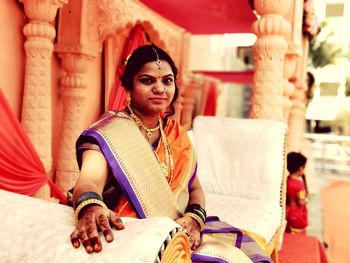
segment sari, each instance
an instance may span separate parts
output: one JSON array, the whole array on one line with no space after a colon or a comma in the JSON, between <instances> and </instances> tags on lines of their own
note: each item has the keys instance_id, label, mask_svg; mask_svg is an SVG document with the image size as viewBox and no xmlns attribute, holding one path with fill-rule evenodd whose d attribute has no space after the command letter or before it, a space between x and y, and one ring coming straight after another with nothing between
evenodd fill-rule
<instances>
[{"instance_id":1,"label":"sari","mask_svg":"<svg viewBox=\"0 0 350 263\"><path fill-rule=\"evenodd\" d=\"M194 148L185 130L175 121L171 119L167 119L164 131L173 156L174 164L174 176L170 186L159 163L165 160L164 147L161 138L154 150L145 138L134 121L126 113L110 111L104 114L99 121L83 132L77 142L77 157L79 166L81 165L82 151L79 151L79 147L87 142L95 141L108 163L111 172L122 189L123 193L114 209L121 216L129 216L141 218L160 216L170 217L175 220L183 216L189 200L189 189L196 175L196 158ZM231 226L215 217L211 216L206 219L205 227L202 233L203 242L199 248L192 253L192 261L215 262L273 262L253 239L238 229Z\"/></svg>"}]
</instances>

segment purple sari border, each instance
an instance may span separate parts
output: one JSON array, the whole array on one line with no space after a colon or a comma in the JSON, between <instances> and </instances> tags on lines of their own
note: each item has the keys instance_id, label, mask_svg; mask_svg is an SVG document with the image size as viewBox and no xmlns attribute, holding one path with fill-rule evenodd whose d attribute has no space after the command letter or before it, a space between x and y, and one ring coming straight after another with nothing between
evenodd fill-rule
<instances>
[{"instance_id":1,"label":"purple sari border","mask_svg":"<svg viewBox=\"0 0 350 263\"><path fill-rule=\"evenodd\" d=\"M192 183L195 178L197 174L197 162L196 164L193 175L191 177L188 183L188 190L192 184Z\"/></svg>"},{"instance_id":2,"label":"purple sari border","mask_svg":"<svg viewBox=\"0 0 350 263\"><path fill-rule=\"evenodd\" d=\"M220 220L217 216L207 216L206 219L206 223L209 222L221 221Z\"/></svg>"},{"instance_id":3,"label":"purple sari border","mask_svg":"<svg viewBox=\"0 0 350 263\"><path fill-rule=\"evenodd\" d=\"M227 263L229 262L225 260L217 257L212 256L202 255L194 253L193 253L191 257L191 260L194 261L210 262L221 263Z\"/></svg>"},{"instance_id":4,"label":"purple sari border","mask_svg":"<svg viewBox=\"0 0 350 263\"><path fill-rule=\"evenodd\" d=\"M123 187L125 192L130 199L132 200L131 203L133 204L136 211L140 218L146 218L146 215L137 197L134 192L132 187L127 178L124 174L118 162L114 157L104 138L101 134L94 130L86 130L81 134L84 136L90 136L94 138L98 141L100 148L108 162L113 174L117 180L119 184Z\"/></svg>"},{"instance_id":5,"label":"purple sari border","mask_svg":"<svg viewBox=\"0 0 350 263\"><path fill-rule=\"evenodd\" d=\"M238 248L241 248L243 237L243 235L241 234L237 234L236 244L234 245Z\"/></svg>"},{"instance_id":6,"label":"purple sari border","mask_svg":"<svg viewBox=\"0 0 350 263\"><path fill-rule=\"evenodd\" d=\"M250 255L249 258L254 262L259 262L270 263L274 263L272 259L266 256L264 256L257 254L252 254L254 255Z\"/></svg>"},{"instance_id":7,"label":"purple sari border","mask_svg":"<svg viewBox=\"0 0 350 263\"><path fill-rule=\"evenodd\" d=\"M229 227L227 228L220 228L216 229L212 228L208 229L206 227L203 231L203 233L241 233L241 231L233 227Z\"/></svg>"}]
</instances>

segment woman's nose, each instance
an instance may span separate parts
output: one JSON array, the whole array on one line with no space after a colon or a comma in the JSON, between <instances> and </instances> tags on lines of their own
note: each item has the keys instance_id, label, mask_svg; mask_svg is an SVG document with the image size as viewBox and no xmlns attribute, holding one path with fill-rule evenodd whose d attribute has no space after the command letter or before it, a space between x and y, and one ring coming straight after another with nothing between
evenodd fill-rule
<instances>
[{"instance_id":1,"label":"woman's nose","mask_svg":"<svg viewBox=\"0 0 350 263\"><path fill-rule=\"evenodd\" d=\"M153 90L154 92L158 93L162 93L166 91L166 87L165 86L161 81L157 81L154 83Z\"/></svg>"}]
</instances>

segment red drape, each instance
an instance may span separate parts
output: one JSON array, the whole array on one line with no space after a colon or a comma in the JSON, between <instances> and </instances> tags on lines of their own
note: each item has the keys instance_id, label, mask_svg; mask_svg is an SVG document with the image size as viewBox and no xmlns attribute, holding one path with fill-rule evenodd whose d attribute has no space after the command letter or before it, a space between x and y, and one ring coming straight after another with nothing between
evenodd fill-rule
<instances>
[{"instance_id":1,"label":"red drape","mask_svg":"<svg viewBox=\"0 0 350 263\"><path fill-rule=\"evenodd\" d=\"M115 84L110 93L108 109L111 110L122 110L125 106L125 96L126 90L122 87L121 83L120 78L123 74L125 64L121 66L117 65L115 73ZM140 46L145 45L145 37L143 29L141 25L137 24L131 31L129 36L124 47L122 55L122 63L127 60L131 53Z\"/></svg>"},{"instance_id":2,"label":"red drape","mask_svg":"<svg viewBox=\"0 0 350 263\"><path fill-rule=\"evenodd\" d=\"M47 176L44 168L35 150L21 125L19 121L13 113L3 94L0 88L0 114L1 118L0 133L0 189L31 196L34 194L47 182L51 189L51 195L56 198L62 203L66 203L66 198Z\"/></svg>"},{"instance_id":3,"label":"red drape","mask_svg":"<svg viewBox=\"0 0 350 263\"><path fill-rule=\"evenodd\" d=\"M207 98L206 105L204 111L204 115L207 116L215 116L216 114L216 107L217 103L216 102L217 98L216 91L216 86L214 82L212 80L209 85L209 89Z\"/></svg>"}]
</instances>

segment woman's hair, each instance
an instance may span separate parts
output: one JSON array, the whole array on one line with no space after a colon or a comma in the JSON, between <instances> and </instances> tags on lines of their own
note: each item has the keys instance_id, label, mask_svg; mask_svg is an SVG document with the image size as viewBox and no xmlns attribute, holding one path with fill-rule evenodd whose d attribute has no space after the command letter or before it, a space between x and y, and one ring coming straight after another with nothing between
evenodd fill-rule
<instances>
[{"instance_id":1,"label":"woman's hair","mask_svg":"<svg viewBox=\"0 0 350 263\"><path fill-rule=\"evenodd\" d=\"M287 169L289 172L291 174L295 172L301 167L305 166L307 159L305 156L300 153L294 152L289 152L287 156Z\"/></svg>"},{"instance_id":2,"label":"woman's hair","mask_svg":"<svg viewBox=\"0 0 350 263\"><path fill-rule=\"evenodd\" d=\"M135 76L141 69L145 64L153 61L157 61L158 58L167 62L168 62L171 68L174 75L175 83L175 91L174 96L170 104L170 112L167 112L166 116L172 116L175 112L173 104L176 100L178 96L178 89L176 83L176 79L178 71L173 60L165 51L158 47L152 44L153 45L145 45L141 46L134 51L128 59L125 68L125 72L121 78L121 82L124 88L129 91L133 91L133 81Z\"/></svg>"}]
</instances>

